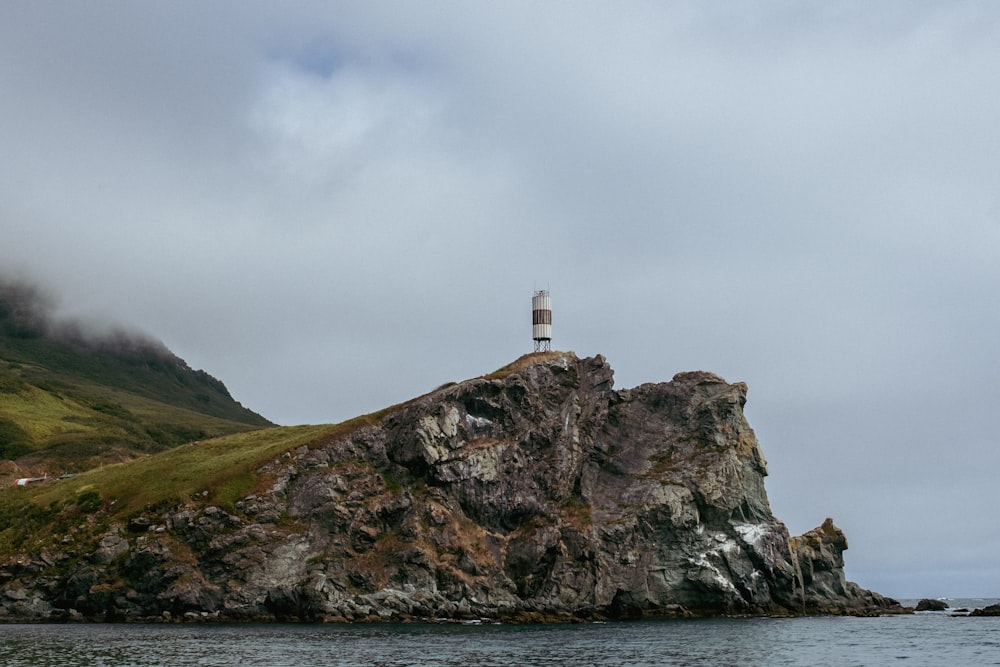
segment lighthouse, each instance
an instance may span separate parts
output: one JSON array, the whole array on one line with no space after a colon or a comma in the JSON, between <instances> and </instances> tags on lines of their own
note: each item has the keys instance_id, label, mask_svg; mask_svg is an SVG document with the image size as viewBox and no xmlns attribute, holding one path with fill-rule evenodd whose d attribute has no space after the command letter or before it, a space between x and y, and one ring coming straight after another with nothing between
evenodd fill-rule
<instances>
[{"instance_id":1,"label":"lighthouse","mask_svg":"<svg viewBox=\"0 0 1000 667\"><path fill-rule=\"evenodd\" d=\"M535 352L550 351L551 347L552 322L551 299L548 290L539 290L534 293L532 301L532 334Z\"/></svg>"}]
</instances>

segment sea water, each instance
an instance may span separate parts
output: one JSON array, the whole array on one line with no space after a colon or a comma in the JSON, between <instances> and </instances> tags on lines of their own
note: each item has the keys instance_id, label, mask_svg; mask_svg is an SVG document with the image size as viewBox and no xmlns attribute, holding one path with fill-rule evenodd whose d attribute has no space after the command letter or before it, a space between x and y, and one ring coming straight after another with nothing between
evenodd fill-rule
<instances>
[{"instance_id":1,"label":"sea water","mask_svg":"<svg viewBox=\"0 0 1000 667\"><path fill-rule=\"evenodd\" d=\"M1000 665L1000 617L954 617L948 612L928 612L909 615L868 618L835 617L672 620L568 625L423 624L360 625L218 624L183 625L121 624L0 625L0 665L7 667L164 667L211 666L321 667L326 665L505 667L533 665L586 667L705 666L875 666ZM952 606L982 607L996 600L952 601Z\"/></svg>"}]
</instances>

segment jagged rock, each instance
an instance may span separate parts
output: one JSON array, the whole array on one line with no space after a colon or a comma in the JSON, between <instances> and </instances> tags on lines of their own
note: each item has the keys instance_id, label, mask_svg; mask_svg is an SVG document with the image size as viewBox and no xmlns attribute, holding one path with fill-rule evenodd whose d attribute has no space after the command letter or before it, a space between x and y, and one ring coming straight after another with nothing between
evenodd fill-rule
<instances>
[{"instance_id":1,"label":"jagged rock","mask_svg":"<svg viewBox=\"0 0 1000 667\"><path fill-rule=\"evenodd\" d=\"M905 610L896 600L862 589L852 582L846 581L843 569L844 564L843 553L848 547L846 536L828 517L821 526L797 537L790 538L789 543L797 578L796 586L802 611L806 613L868 615L882 613L901 613Z\"/></svg>"},{"instance_id":2,"label":"jagged rock","mask_svg":"<svg viewBox=\"0 0 1000 667\"><path fill-rule=\"evenodd\" d=\"M743 412L748 387L705 372L680 373L670 382L615 391L612 371L602 356L580 359L569 353L532 355L499 373L448 386L388 411L379 422L368 421L282 455L259 468L256 490L229 509L193 502L109 528L97 547L42 587L43 573L56 567L40 563L32 575L21 573L24 598L0 597L0 613L12 614L29 598L41 614L47 603L60 613L102 618L296 620L358 621L489 617L522 620L725 614L875 613L901 609L897 603L846 581L842 570L846 539L831 521L795 539L772 514L764 487L767 465Z\"/></svg>"},{"instance_id":3,"label":"jagged rock","mask_svg":"<svg viewBox=\"0 0 1000 667\"><path fill-rule=\"evenodd\" d=\"M101 565L107 565L112 563L120 556L128 552L130 547L128 539L121 533L120 528L116 527L101 539L99 548L91 554L89 558L91 562Z\"/></svg>"}]
</instances>

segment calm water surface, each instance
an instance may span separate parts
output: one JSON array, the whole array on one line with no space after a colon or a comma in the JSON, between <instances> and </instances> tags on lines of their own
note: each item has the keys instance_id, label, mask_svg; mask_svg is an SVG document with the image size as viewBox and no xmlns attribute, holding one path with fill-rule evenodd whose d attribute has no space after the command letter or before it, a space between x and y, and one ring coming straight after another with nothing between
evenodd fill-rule
<instances>
[{"instance_id":1,"label":"calm water surface","mask_svg":"<svg viewBox=\"0 0 1000 667\"><path fill-rule=\"evenodd\" d=\"M219 666L318 667L327 665L506 667L529 665L588 667L629 667L673 665L697 666L870 665L1000 665L1000 618L954 618L943 612L875 618L721 619L594 624L561 626L479 625L383 625L379 626L295 625L0 625L0 665L7 667L155 667Z\"/></svg>"}]
</instances>

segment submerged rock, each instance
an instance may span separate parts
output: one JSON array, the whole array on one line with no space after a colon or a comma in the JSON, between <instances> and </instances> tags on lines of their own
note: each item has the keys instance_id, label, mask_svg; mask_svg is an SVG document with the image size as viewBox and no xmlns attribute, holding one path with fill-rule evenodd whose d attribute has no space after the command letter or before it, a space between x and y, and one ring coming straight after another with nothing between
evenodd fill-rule
<instances>
[{"instance_id":1,"label":"submerged rock","mask_svg":"<svg viewBox=\"0 0 1000 667\"><path fill-rule=\"evenodd\" d=\"M495 374L447 386L387 412L379 422L343 430L261 466L256 491L227 510L191 502L114 527L73 567L68 558L30 576L0 569L0 616L72 614L113 619L256 619L350 621L469 619L554 620L731 614L876 613L902 610L898 603L845 581L842 556L848 541L830 520L801 537L790 538L784 524L772 515L764 487L767 465L743 412L748 387L705 372L680 373L668 382L615 391L612 370L601 356L581 360L569 353L534 354Z\"/></svg>"}]
</instances>

